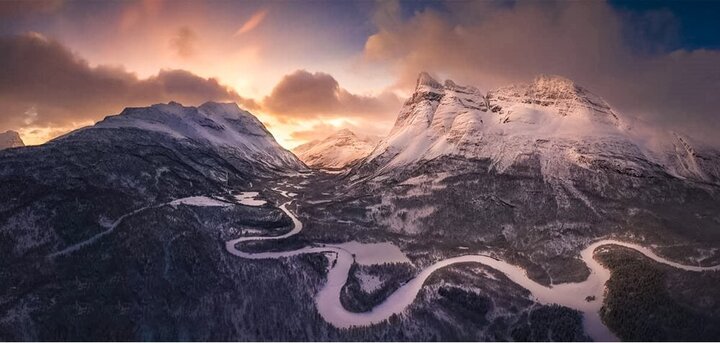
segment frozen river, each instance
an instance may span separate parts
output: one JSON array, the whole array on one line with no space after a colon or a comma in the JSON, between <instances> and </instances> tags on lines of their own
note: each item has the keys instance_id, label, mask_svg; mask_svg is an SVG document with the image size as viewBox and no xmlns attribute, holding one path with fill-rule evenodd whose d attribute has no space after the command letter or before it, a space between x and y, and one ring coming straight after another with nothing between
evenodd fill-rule
<instances>
[{"instance_id":1,"label":"frozen river","mask_svg":"<svg viewBox=\"0 0 720 343\"><path fill-rule=\"evenodd\" d=\"M583 325L588 335L596 341L618 341L617 337L601 322L599 311L603 303L605 284L611 273L593 258L594 252L598 247L606 245L617 245L636 250L654 261L688 271L720 270L720 265L709 267L689 266L670 261L656 254L648 248L635 244L609 239L598 240L584 249L579 254L590 270L588 278L582 282L558 284L550 286L544 286L530 279L523 268L488 256L469 254L441 260L423 270L415 277L402 286L370 311L361 313L351 312L345 309L340 301L340 293L347 280L349 271L355 259L360 264L374 264L388 262L410 262L400 249L390 243L363 244L356 242L350 242L337 245L311 246L292 251L276 252L246 253L238 248L239 243L251 241L284 239L302 231L302 222L287 208L289 201L279 207L293 220L293 229L284 235L271 237L264 236L244 237L228 241L225 246L228 252L239 257L249 259L274 259L312 253L322 253L330 259L335 259L335 265L331 261L326 283L316 296L315 301L318 311L326 321L337 327L366 326L384 321L394 314L400 314L413 302L428 277L437 270L459 263L479 263L501 272L514 282L530 291L537 302L544 304L557 304L578 310L583 313ZM595 301L586 301L587 296L594 297Z\"/></svg>"}]
</instances>

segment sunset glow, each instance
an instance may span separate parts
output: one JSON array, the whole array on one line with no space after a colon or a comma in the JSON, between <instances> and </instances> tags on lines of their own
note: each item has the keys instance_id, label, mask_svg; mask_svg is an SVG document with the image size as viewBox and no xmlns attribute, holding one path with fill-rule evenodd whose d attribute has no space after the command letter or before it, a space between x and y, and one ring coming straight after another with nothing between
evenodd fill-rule
<instances>
[{"instance_id":1,"label":"sunset glow","mask_svg":"<svg viewBox=\"0 0 720 343\"><path fill-rule=\"evenodd\" d=\"M672 89L676 84L705 82L704 72L716 73L720 54L717 49L677 45L663 37L642 37L646 29L627 19L627 10L617 4L602 2L587 3L560 2L554 11L528 2L511 3L469 2L225 2L177 1L69 2L59 1L6 2L1 6L3 23L0 28L7 41L3 55L23 44L36 44L35 54L62 54L91 78L149 84L162 82L163 90L151 95L109 93L57 92L49 88L5 91L0 97L5 111L0 129L19 131L26 142L37 145L68 131L120 112L124 107L176 100L192 106L207 100L235 101L262 119L285 148L305 142L313 129L323 136L328 128L351 128L362 133L381 135L387 132L420 71L426 70L437 76L486 89L528 80L543 72L563 75L592 87L634 118L657 118L665 125L682 125L714 138L702 120L716 102L700 93ZM44 64L34 83L54 78L55 66ZM164 76L163 71L186 71L185 85ZM647 25L668 25L684 18L656 16ZM35 68L39 60L20 59L15 69L21 72ZM652 41L653 53L639 51L632 40ZM677 101L665 95L677 92L686 92L691 101ZM203 87L205 94L186 95L196 87ZM662 9L635 10L640 16ZM17 80L28 80L21 74L12 76Z\"/></svg>"},{"instance_id":2,"label":"sunset glow","mask_svg":"<svg viewBox=\"0 0 720 343\"><path fill-rule=\"evenodd\" d=\"M0 0L0 337L0 342L489 342L693 342L720 341L720 55L720 0Z\"/></svg>"}]
</instances>

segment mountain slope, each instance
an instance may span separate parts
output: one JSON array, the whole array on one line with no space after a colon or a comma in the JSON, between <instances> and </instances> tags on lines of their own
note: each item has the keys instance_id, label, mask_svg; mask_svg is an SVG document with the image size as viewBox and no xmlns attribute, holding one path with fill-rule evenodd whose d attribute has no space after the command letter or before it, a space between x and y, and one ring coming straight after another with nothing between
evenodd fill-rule
<instances>
[{"instance_id":1,"label":"mountain slope","mask_svg":"<svg viewBox=\"0 0 720 343\"><path fill-rule=\"evenodd\" d=\"M373 137L365 137L361 138L348 129L344 129L338 131L323 139L309 142L296 147L293 151L299 158L309 166L317 168L338 169L343 168L367 156L374 147L377 142Z\"/></svg>"},{"instance_id":2,"label":"mountain slope","mask_svg":"<svg viewBox=\"0 0 720 343\"><path fill-rule=\"evenodd\" d=\"M11 242L16 256L59 250L103 231L106 222L138 208L198 194L228 194L234 188L248 188L269 179L304 170L304 165L290 152L280 147L257 119L234 104L207 103L197 107L187 107L173 103L155 105L144 108L130 108L115 116L111 116L93 126L77 130L40 146L0 151L0 192L10 195L8 201L0 205L0 234L12 234Z\"/></svg>"},{"instance_id":3,"label":"mountain slope","mask_svg":"<svg viewBox=\"0 0 720 343\"><path fill-rule=\"evenodd\" d=\"M284 289L257 287L257 282L292 284L292 280L281 264L275 266L243 264L228 258L222 240L237 236L246 227L271 232L283 230L293 222L274 206L245 206L236 199L237 193L252 190L267 192L268 183L304 171L305 167L294 155L279 146L259 121L233 104L206 103L196 108L171 103L141 108L128 108L118 115L109 117L94 126L78 130L39 146L0 151L0 247L3 255L0 265L0 340L205 340L260 339L255 332L212 323L222 317L221 322L242 322L242 312L261 313L262 299L306 298L303 289ZM292 305L288 299L286 307L301 313L312 304ZM237 297L236 294L253 294L258 299ZM277 329L276 321L267 320L268 324Z\"/></svg>"},{"instance_id":4,"label":"mountain slope","mask_svg":"<svg viewBox=\"0 0 720 343\"><path fill-rule=\"evenodd\" d=\"M420 74L415 92L403 107L389 136L383 139L369 156L358 163L350 173L349 208L357 198L366 199L364 218L391 233L414 237L429 237L447 244L482 249L487 246L511 250L518 262L529 267L534 278L558 282L586 272L568 255L595 240L612 235L667 244L684 243L708 250L720 243L720 152L682 135L631 124L598 96L564 78L543 76L528 84L506 87L483 94L476 88L459 86L448 80L441 84L426 74ZM674 251L680 259L692 254L685 249L686 256Z\"/></svg>"},{"instance_id":5,"label":"mountain slope","mask_svg":"<svg viewBox=\"0 0 720 343\"><path fill-rule=\"evenodd\" d=\"M506 87L483 94L475 88L459 86L448 80L442 85L423 72L419 77L414 94L404 105L389 136L383 139L358 169L360 175L377 175L412 167L419 161L428 161L441 156L491 159L493 168L501 172L528 154L538 153L542 160L544 176L561 178L570 165L584 167L594 163L606 165L631 173L660 174L667 173L678 177L720 184L720 154L715 150L702 146L681 135L658 130L652 133L657 144L646 144L646 137L636 134L636 129L630 126L600 97L566 79L555 76L540 76L531 83Z\"/></svg>"},{"instance_id":6,"label":"mountain slope","mask_svg":"<svg viewBox=\"0 0 720 343\"><path fill-rule=\"evenodd\" d=\"M166 135L175 139L207 144L216 148L226 150L237 157L258 162L270 168L302 168L302 165L293 154L281 147L258 119L246 111L242 110L234 103L224 103L208 102L198 107L186 107L174 102L167 104L158 104L145 108L128 108L118 115L108 117L91 127L79 130L65 137L69 137L83 133L87 130L114 129L124 128L137 129Z\"/></svg>"},{"instance_id":7,"label":"mountain slope","mask_svg":"<svg viewBox=\"0 0 720 343\"><path fill-rule=\"evenodd\" d=\"M0 134L0 150L8 148L21 147L25 146L25 145L20 136L17 132L13 131L7 131Z\"/></svg>"}]
</instances>

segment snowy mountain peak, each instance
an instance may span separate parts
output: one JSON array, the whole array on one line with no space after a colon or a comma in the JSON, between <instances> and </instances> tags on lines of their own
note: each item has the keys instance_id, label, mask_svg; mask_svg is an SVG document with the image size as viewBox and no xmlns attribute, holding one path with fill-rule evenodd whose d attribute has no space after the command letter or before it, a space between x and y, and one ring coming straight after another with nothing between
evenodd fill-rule
<instances>
[{"instance_id":1,"label":"snowy mountain peak","mask_svg":"<svg viewBox=\"0 0 720 343\"><path fill-rule=\"evenodd\" d=\"M351 130L344 128L346 129L341 129L337 131L329 137L352 137L356 138L357 137L354 132L351 131Z\"/></svg>"},{"instance_id":2,"label":"snowy mountain peak","mask_svg":"<svg viewBox=\"0 0 720 343\"><path fill-rule=\"evenodd\" d=\"M587 119L596 123L608 124L614 126L620 126L620 118L602 98L564 77L552 75L540 75L528 84L513 85L489 92L487 98L492 102L499 106L498 111L505 106L519 103L551 108L559 115L564 117L581 118Z\"/></svg>"},{"instance_id":3,"label":"snowy mountain peak","mask_svg":"<svg viewBox=\"0 0 720 343\"><path fill-rule=\"evenodd\" d=\"M556 75L549 75L543 74L543 75L536 76L531 84L531 88L539 92L543 91L560 96L567 94L577 93L580 89L573 81L564 77Z\"/></svg>"},{"instance_id":4,"label":"snowy mountain peak","mask_svg":"<svg viewBox=\"0 0 720 343\"><path fill-rule=\"evenodd\" d=\"M302 168L302 164L293 154L281 147L270 133L258 119L250 113L239 108L237 104L231 103L206 102L198 107L186 106L176 102L172 102L165 104L155 104L148 107L136 107L124 109L120 114L107 117L93 126L76 131L103 129L136 129L160 133L182 141L189 141L200 144L206 144L220 149L231 150L238 156L281 168Z\"/></svg>"},{"instance_id":5,"label":"snowy mountain peak","mask_svg":"<svg viewBox=\"0 0 720 343\"><path fill-rule=\"evenodd\" d=\"M296 147L293 151L299 158L309 166L318 168L337 169L343 168L367 156L374 147L378 140L373 137L360 137L348 129L342 129L321 140L315 140Z\"/></svg>"},{"instance_id":6,"label":"snowy mountain peak","mask_svg":"<svg viewBox=\"0 0 720 343\"><path fill-rule=\"evenodd\" d=\"M527 156L540 156L544 177L561 179L571 166L612 165L631 173L641 173L661 165L664 173L713 182L720 179L720 168L714 165L717 153L709 151L698 152L688 147L697 146L680 139L667 139L676 143L650 147L615 112L602 98L566 78L555 76L539 76L529 83L510 86L491 91L484 96L475 87L459 86L448 80L441 86L422 73L418 82L419 87L402 108L392 130L356 169L361 174L380 175L403 169L420 161L429 161L442 156L456 156L474 159L490 159L492 169L502 172Z\"/></svg>"},{"instance_id":7,"label":"snowy mountain peak","mask_svg":"<svg viewBox=\"0 0 720 343\"><path fill-rule=\"evenodd\" d=\"M416 92L424 88L438 89L442 89L443 87L440 83L433 78L426 72L421 72L418 77L416 84Z\"/></svg>"},{"instance_id":8,"label":"snowy mountain peak","mask_svg":"<svg viewBox=\"0 0 720 343\"><path fill-rule=\"evenodd\" d=\"M25 145L20 136L18 132L9 130L3 133L0 133L0 150L8 148L21 147L25 146Z\"/></svg>"}]
</instances>

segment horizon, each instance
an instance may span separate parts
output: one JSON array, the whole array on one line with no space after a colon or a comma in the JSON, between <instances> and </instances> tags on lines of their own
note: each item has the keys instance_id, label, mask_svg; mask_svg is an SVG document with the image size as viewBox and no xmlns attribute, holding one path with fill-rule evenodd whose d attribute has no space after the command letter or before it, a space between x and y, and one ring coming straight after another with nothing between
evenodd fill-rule
<instances>
[{"instance_id":1,"label":"horizon","mask_svg":"<svg viewBox=\"0 0 720 343\"><path fill-rule=\"evenodd\" d=\"M533 79L539 73L565 76L607 100L623 116L637 118L661 127L681 131L717 145L719 98L712 96L720 76L720 38L708 33L720 29L712 14L720 14L718 2L693 2L691 7L668 1L525 2L521 1L476 2L395 1L381 2L200 2L151 0L120 2L70 2L59 0L5 1L0 5L0 60L5 66L0 102L5 110L0 129L18 131L29 144L38 144L121 111L125 107L177 101L191 106L210 100L233 101L260 118L283 146L290 148L312 140L324 132L347 128L362 134L382 135L388 132L419 71L486 90Z\"/></svg>"}]
</instances>

